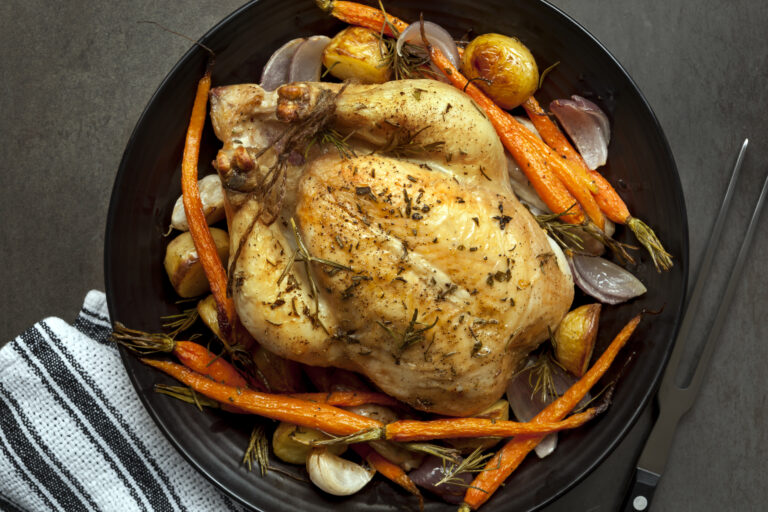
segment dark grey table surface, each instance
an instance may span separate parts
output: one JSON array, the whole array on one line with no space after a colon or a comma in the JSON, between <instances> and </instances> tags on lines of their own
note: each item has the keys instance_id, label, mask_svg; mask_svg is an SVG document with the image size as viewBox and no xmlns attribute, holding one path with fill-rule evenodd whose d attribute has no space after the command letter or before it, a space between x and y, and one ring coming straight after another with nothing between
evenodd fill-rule
<instances>
[{"instance_id":1,"label":"dark grey table surface","mask_svg":"<svg viewBox=\"0 0 768 512\"><path fill-rule=\"evenodd\" d=\"M137 20L154 20L196 38L241 4L242 0L156 2L147 0L120 2L73 0L54 4L38 0L5 0L0 3L0 167L6 183L0 190L0 344L43 317L54 315L72 321L88 289L103 289L102 249L109 196L122 152L135 122L158 84L190 44ZM716 1L557 0L553 1L601 40L628 70L654 108L676 156L689 214L692 269L697 266L738 146L745 137L752 139L726 237L718 255L722 260L733 259L766 170L768 127L768 38L768 7L762 0ZM768 269L768 214L764 214L744 275L697 404L681 424L653 509L657 511L747 511L768 509L768 388L765 377L768 360ZM619 448L593 474L545 511L615 511L643 439L647 434L653 412L649 409ZM722 263L711 275L711 286L698 334L705 333L730 267Z\"/></svg>"}]
</instances>

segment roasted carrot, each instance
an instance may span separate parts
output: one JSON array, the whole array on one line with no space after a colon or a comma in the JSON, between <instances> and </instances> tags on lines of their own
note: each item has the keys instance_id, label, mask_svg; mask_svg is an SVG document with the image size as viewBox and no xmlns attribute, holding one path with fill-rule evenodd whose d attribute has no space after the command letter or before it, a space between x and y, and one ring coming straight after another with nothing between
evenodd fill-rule
<instances>
[{"instance_id":1,"label":"roasted carrot","mask_svg":"<svg viewBox=\"0 0 768 512\"><path fill-rule=\"evenodd\" d=\"M402 32L408 27L407 23L393 16L387 14L386 19L383 10L354 2L335 0L316 0L316 4L324 11L330 14L334 17L351 25L366 27L379 32L383 31L386 36L397 37L398 34L392 32L390 25L394 27L398 32Z\"/></svg>"},{"instance_id":2,"label":"roasted carrot","mask_svg":"<svg viewBox=\"0 0 768 512\"><path fill-rule=\"evenodd\" d=\"M465 494L464 502L459 510L466 511L480 507L498 488L518 466L530 451L535 448L544 436L534 436L513 439L508 442L487 463L485 469L477 475ZM637 326L642 315L637 315L628 322L585 375L568 389L563 395L544 409L531 422L538 423L562 420L583 398L586 394L605 373L613 362L620 349L625 345Z\"/></svg>"},{"instance_id":3,"label":"roasted carrot","mask_svg":"<svg viewBox=\"0 0 768 512\"><path fill-rule=\"evenodd\" d=\"M551 169L552 163L547 160L546 149L542 155L542 146L547 147L521 125L510 115L502 110L480 90L471 84L467 87L467 81L439 50L432 48L430 54L434 61L436 57L448 66L438 65L455 86L468 92L488 116L504 144L521 167L539 196L553 212L570 212L562 216L564 221L580 225L585 219L584 214L577 200ZM385 34L392 35L390 29L384 22L384 14L378 9L351 2L335 0L317 0L318 5L333 16L348 23L376 30L384 30ZM399 30L406 28L409 24L392 16L387 15L389 22ZM582 192L584 200L588 202L592 196Z\"/></svg>"},{"instance_id":4,"label":"roasted carrot","mask_svg":"<svg viewBox=\"0 0 768 512\"><path fill-rule=\"evenodd\" d=\"M588 187L593 194L597 194L598 190L597 186L592 177L588 173L589 170L580 154L575 150L567 140L562 132L541 107L534 96L530 96L522 105L537 131L548 145L565 159L574 164L570 167L574 172L578 173L578 179L582 180Z\"/></svg>"},{"instance_id":5,"label":"roasted carrot","mask_svg":"<svg viewBox=\"0 0 768 512\"><path fill-rule=\"evenodd\" d=\"M563 160L548 146L523 126L508 113L499 107L475 85L468 81L441 51L425 41L432 62L448 79L453 85L469 94L486 114L493 125L502 142L518 164L540 197L552 211L558 213L568 211L576 200L596 225L602 230L604 226L604 217L591 192L587 185L588 180L579 178L579 172L573 170L569 162ZM584 221L583 212L579 211L563 216L563 220L572 223L580 223Z\"/></svg>"},{"instance_id":6,"label":"roasted carrot","mask_svg":"<svg viewBox=\"0 0 768 512\"><path fill-rule=\"evenodd\" d=\"M419 498L420 508L423 508L423 498L418 488L401 467L389 461L366 444L353 444L352 449L368 462L371 466L388 479Z\"/></svg>"},{"instance_id":7,"label":"roasted carrot","mask_svg":"<svg viewBox=\"0 0 768 512\"><path fill-rule=\"evenodd\" d=\"M668 270L672 265L671 256L665 249L652 229L639 219L632 217L625 203L612 186L599 172L589 169L581 156L573 147L561 130L546 114L532 95L523 105L531 120L545 142L561 155L565 159L573 163L573 167L579 167L584 171L595 186L593 191L596 202L603 213L614 222L627 225L633 232L638 240L648 251L657 270Z\"/></svg>"},{"instance_id":8,"label":"roasted carrot","mask_svg":"<svg viewBox=\"0 0 768 512\"><path fill-rule=\"evenodd\" d=\"M206 221L197 183L200 144L206 117L207 101L211 83L210 66L198 83L197 89L185 141L182 162L182 196L186 216L198 256L210 285L211 291L216 301L220 328L225 339L229 341L236 318L233 300L226 294L227 282L226 272L218 255L214 241Z\"/></svg>"},{"instance_id":9,"label":"roasted carrot","mask_svg":"<svg viewBox=\"0 0 768 512\"><path fill-rule=\"evenodd\" d=\"M231 363L209 351L206 347L196 343L187 341L176 341L174 348L174 354L184 366L196 372L209 377L212 379L225 385L244 388L249 387L249 383Z\"/></svg>"},{"instance_id":10,"label":"roasted carrot","mask_svg":"<svg viewBox=\"0 0 768 512\"><path fill-rule=\"evenodd\" d=\"M197 392L224 404L228 404L258 415L310 428L318 429L334 435L355 437L349 442L360 442L386 438L386 425L374 419L363 416L323 403L306 401L286 395L275 395L222 384L180 365L170 362L141 358L142 362L158 369L182 382ZM593 416L594 412L587 412L573 420L532 423L502 422L508 435L541 435L568 428L572 428ZM491 435L500 435L498 430L490 420L486 420L487 431L483 429L479 422L474 427L476 436ZM444 428L435 432L435 438L456 437L459 429ZM418 430L411 427L411 432ZM431 422L415 422L425 424Z\"/></svg>"},{"instance_id":11,"label":"roasted carrot","mask_svg":"<svg viewBox=\"0 0 768 512\"><path fill-rule=\"evenodd\" d=\"M381 426L381 422L330 405L302 400L288 396L270 394L222 384L180 365L171 362L142 358L142 362L158 369L182 382L199 393L221 403L228 404L258 415L310 428L318 429L333 435L349 435L363 430Z\"/></svg>"},{"instance_id":12,"label":"roasted carrot","mask_svg":"<svg viewBox=\"0 0 768 512\"><path fill-rule=\"evenodd\" d=\"M243 376L231 363L209 351L206 347L191 341L178 341L164 333L149 333L128 328L119 322L115 322L114 330L111 339L137 354L144 355L163 353L172 353L187 367L226 385L238 387L248 387L248 382Z\"/></svg>"},{"instance_id":13,"label":"roasted carrot","mask_svg":"<svg viewBox=\"0 0 768 512\"><path fill-rule=\"evenodd\" d=\"M562 421L530 423L524 423L512 421L503 421L481 418L452 418L428 421L400 420L387 424L385 428L385 439L399 442L459 438L470 438L490 436L497 437L507 437L533 435L542 427L551 432L579 427L596 416L600 410L596 408L591 408L581 413L575 414Z\"/></svg>"},{"instance_id":14,"label":"roasted carrot","mask_svg":"<svg viewBox=\"0 0 768 512\"><path fill-rule=\"evenodd\" d=\"M394 406L398 405L397 400L383 393L364 391L335 391L328 393L295 393L287 395L291 397L312 402L324 403L335 406L346 407L350 407L368 404L373 404L390 406Z\"/></svg>"}]
</instances>

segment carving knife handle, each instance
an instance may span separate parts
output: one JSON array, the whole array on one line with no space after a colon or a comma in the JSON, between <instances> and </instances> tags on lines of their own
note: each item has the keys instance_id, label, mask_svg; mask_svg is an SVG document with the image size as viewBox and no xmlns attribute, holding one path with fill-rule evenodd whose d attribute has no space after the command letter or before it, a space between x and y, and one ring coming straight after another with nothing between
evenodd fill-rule
<instances>
[{"instance_id":1,"label":"carving knife handle","mask_svg":"<svg viewBox=\"0 0 768 512\"><path fill-rule=\"evenodd\" d=\"M651 502L661 476L654 473L638 467L631 481L626 496L626 500L621 510L623 512L638 512L649 511L651 506Z\"/></svg>"}]
</instances>

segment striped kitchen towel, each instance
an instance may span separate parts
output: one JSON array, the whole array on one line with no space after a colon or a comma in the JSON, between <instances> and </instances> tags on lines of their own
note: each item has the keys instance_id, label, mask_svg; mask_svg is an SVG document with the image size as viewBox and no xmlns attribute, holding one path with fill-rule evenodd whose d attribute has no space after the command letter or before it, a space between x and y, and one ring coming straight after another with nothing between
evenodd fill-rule
<instances>
[{"instance_id":1,"label":"striped kitchen towel","mask_svg":"<svg viewBox=\"0 0 768 512\"><path fill-rule=\"evenodd\" d=\"M107 340L111 330L104 293L92 290L86 297L83 307L72 326L57 318L48 318L37 324L0 350L0 510L18 511L81 510L128 511L202 511L243 510L240 506L218 491L180 456L158 429L142 405L123 367L116 348Z\"/></svg>"}]
</instances>

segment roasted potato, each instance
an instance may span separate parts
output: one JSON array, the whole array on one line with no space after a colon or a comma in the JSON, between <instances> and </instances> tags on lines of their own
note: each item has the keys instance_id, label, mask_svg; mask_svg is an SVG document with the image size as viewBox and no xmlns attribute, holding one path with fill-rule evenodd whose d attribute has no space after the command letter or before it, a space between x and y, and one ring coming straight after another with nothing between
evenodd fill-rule
<instances>
[{"instance_id":1,"label":"roasted potato","mask_svg":"<svg viewBox=\"0 0 768 512\"><path fill-rule=\"evenodd\" d=\"M481 35L472 40L464 51L461 63L461 71L468 79L482 78L472 82L479 87L501 107L505 109L513 109L522 103L538 89L539 74L536 62L528 48L516 38L492 33Z\"/></svg>"},{"instance_id":2,"label":"roasted potato","mask_svg":"<svg viewBox=\"0 0 768 512\"><path fill-rule=\"evenodd\" d=\"M184 298L194 297L202 294L209 290L209 284L197 254L192 237L188 231L180 235L170 242L167 247L164 262L165 269L174 288L179 295ZM229 254L229 237L226 231L211 227L211 233L215 242L218 254L222 261L227 262Z\"/></svg>"},{"instance_id":3,"label":"roasted potato","mask_svg":"<svg viewBox=\"0 0 768 512\"><path fill-rule=\"evenodd\" d=\"M225 210L224 206L225 198L220 178L216 173L205 177L198 181L198 187L205 217L207 224L211 225L221 220L225 217ZM188 231L189 228L183 203L183 198L181 195L175 203L171 219L171 227L180 231Z\"/></svg>"},{"instance_id":4,"label":"roasted potato","mask_svg":"<svg viewBox=\"0 0 768 512\"><path fill-rule=\"evenodd\" d=\"M586 371L592 355L598 329L599 317L601 310L601 304L597 303L581 306L569 312L564 318L554 334L553 341L555 352L555 357L562 367L577 377L581 377Z\"/></svg>"},{"instance_id":5,"label":"roasted potato","mask_svg":"<svg viewBox=\"0 0 768 512\"><path fill-rule=\"evenodd\" d=\"M464 438L450 439L446 440L449 444L458 449L464 454L470 453L479 447L485 450L492 448L499 442L500 438L496 437L480 437L476 438ZM500 421L505 421L509 420L509 404L507 400L499 400L473 417L484 418Z\"/></svg>"},{"instance_id":6,"label":"roasted potato","mask_svg":"<svg viewBox=\"0 0 768 512\"><path fill-rule=\"evenodd\" d=\"M330 438L318 430L307 428L284 422L280 422L273 435L272 443L274 454L283 461L294 464L305 464L308 457L312 449L311 442ZM345 451L346 446L342 444L337 445L332 445L327 447L329 452L339 455Z\"/></svg>"},{"instance_id":7,"label":"roasted potato","mask_svg":"<svg viewBox=\"0 0 768 512\"><path fill-rule=\"evenodd\" d=\"M363 83L382 83L387 81L391 73L384 56L386 49L382 45L378 34L374 31L366 28L351 26L338 33L325 48L322 59L323 65L328 69L330 74L342 80L353 80Z\"/></svg>"}]
</instances>

